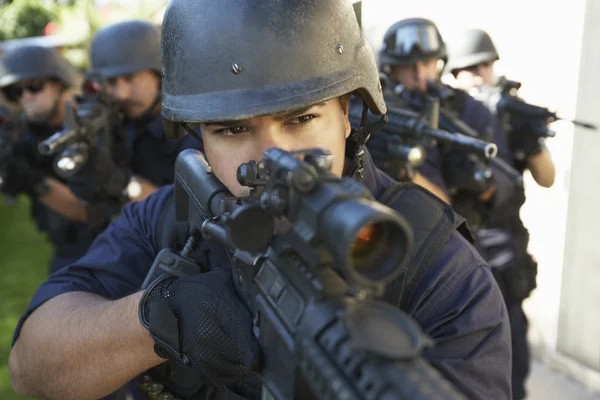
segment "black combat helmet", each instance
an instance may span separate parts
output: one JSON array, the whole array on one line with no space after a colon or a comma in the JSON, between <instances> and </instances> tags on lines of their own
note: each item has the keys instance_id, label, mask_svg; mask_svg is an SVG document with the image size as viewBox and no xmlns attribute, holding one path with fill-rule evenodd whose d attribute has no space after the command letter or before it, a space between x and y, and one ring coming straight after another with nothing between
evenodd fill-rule
<instances>
[{"instance_id":1,"label":"black combat helmet","mask_svg":"<svg viewBox=\"0 0 600 400\"><path fill-rule=\"evenodd\" d=\"M160 74L161 68L160 39L160 31L158 27L145 21L137 20L114 23L99 30L92 39L90 51L91 72L100 74L107 78L110 78L143 70L153 70Z\"/></svg>"},{"instance_id":2,"label":"black combat helmet","mask_svg":"<svg viewBox=\"0 0 600 400\"><path fill-rule=\"evenodd\" d=\"M5 88L18 82L29 79L50 78L59 80L66 87L70 87L74 85L75 79L75 70L55 49L39 46L27 45L16 47L7 51L0 59L0 88Z\"/></svg>"},{"instance_id":3,"label":"black combat helmet","mask_svg":"<svg viewBox=\"0 0 600 400\"><path fill-rule=\"evenodd\" d=\"M319 102L353 92L361 97L373 113L381 115L386 112L373 53L361 34L351 2L344 0L222 0L217 2L210 0L172 0L165 12L162 29L163 75L162 112L167 136L176 139L184 133L179 122L203 122L241 119L270 114Z\"/></svg>"},{"instance_id":4,"label":"black combat helmet","mask_svg":"<svg viewBox=\"0 0 600 400\"><path fill-rule=\"evenodd\" d=\"M499 60L499 56L491 38L487 32L479 29L470 29L462 31L455 35L450 37L448 44L449 61L446 70L450 72L463 69L483 63Z\"/></svg>"},{"instance_id":5,"label":"black combat helmet","mask_svg":"<svg viewBox=\"0 0 600 400\"><path fill-rule=\"evenodd\" d=\"M392 25L386 32L384 36L382 49L379 54L379 61L382 72L386 72L390 66L411 64L433 58L442 59L445 63L447 60L447 53L445 44L437 27L432 21L422 18L412 18L399 21Z\"/></svg>"}]
</instances>

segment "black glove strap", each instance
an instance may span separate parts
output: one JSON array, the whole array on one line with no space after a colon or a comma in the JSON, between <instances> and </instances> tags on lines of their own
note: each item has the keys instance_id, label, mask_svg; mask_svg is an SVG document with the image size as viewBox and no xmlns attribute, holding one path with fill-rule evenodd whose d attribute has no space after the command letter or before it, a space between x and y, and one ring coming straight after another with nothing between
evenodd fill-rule
<instances>
[{"instance_id":1,"label":"black glove strap","mask_svg":"<svg viewBox=\"0 0 600 400\"><path fill-rule=\"evenodd\" d=\"M147 329L155 342L154 350L159 357L173 360L184 366L189 366L190 362L189 358L184 354L179 351L180 347L178 321L161 292L168 286L167 280L176 280L171 276L165 274L158 278L147 288L142 297L139 304L138 315L142 325ZM157 287L160 285L164 287Z\"/></svg>"}]
</instances>

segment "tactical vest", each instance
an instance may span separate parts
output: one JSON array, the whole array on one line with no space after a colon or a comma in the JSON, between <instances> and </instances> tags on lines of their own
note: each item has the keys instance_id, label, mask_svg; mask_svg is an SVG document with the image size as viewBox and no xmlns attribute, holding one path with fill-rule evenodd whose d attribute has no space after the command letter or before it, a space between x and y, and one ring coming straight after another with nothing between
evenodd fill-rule
<instances>
[{"instance_id":1,"label":"tactical vest","mask_svg":"<svg viewBox=\"0 0 600 400\"><path fill-rule=\"evenodd\" d=\"M378 201L398 212L406 220L413 230L414 244L411 261L398 279L387 286L383 300L398 307L402 310L407 310L411 299L449 239L456 230L473 244L473 238L463 218L457 214L445 203L429 192L412 183L401 183L387 189ZM256 378L233 390L209 388L196 383L191 372L172 362L168 362L150 371L150 375L145 376L141 386L147 391L151 382L160 381L164 388L180 398L193 400L202 399L232 399L257 398L260 393L260 382ZM174 206L165 208L158 219L159 229L157 240L165 248L180 248L187 234L175 224ZM253 270L233 263L233 274L243 278L234 280L238 295L250 301L253 294L244 282L251 282ZM209 247L209 251L215 252L216 259L221 263L230 260L227 249L217 244ZM200 252L199 258L206 257L206 253Z\"/></svg>"}]
</instances>

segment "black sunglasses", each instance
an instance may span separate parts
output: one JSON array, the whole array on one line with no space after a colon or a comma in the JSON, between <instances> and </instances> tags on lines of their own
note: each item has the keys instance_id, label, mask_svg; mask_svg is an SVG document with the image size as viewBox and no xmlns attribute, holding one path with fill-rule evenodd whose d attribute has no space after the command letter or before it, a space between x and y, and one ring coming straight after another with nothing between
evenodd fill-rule
<instances>
[{"instance_id":1,"label":"black sunglasses","mask_svg":"<svg viewBox=\"0 0 600 400\"><path fill-rule=\"evenodd\" d=\"M12 102L18 102L21 97L25 91L35 94L41 92L44 88L47 82L43 80L33 81L29 83L21 85L17 84L9 86L3 89L4 94L7 99Z\"/></svg>"}]
</instances>

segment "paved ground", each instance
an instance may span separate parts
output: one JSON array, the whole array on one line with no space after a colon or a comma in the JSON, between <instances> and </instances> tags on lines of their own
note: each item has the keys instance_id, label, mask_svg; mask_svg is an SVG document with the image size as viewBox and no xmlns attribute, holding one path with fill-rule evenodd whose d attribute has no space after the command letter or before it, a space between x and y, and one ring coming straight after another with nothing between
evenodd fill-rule
<instances>
[{"instance_id":1,"label":"paved ground","mask_svg":"<svg viewBox=\"0 0 600 400\"><path fill-rule=\"evenodd\" d=\"M538 361L534 361L532 367L532 372L528 381L528 389L529 395L526 400L600 400L600 393L594 393L589 391L584 385L557 372L553 371Z\"/></svg>"}]
</instances>

